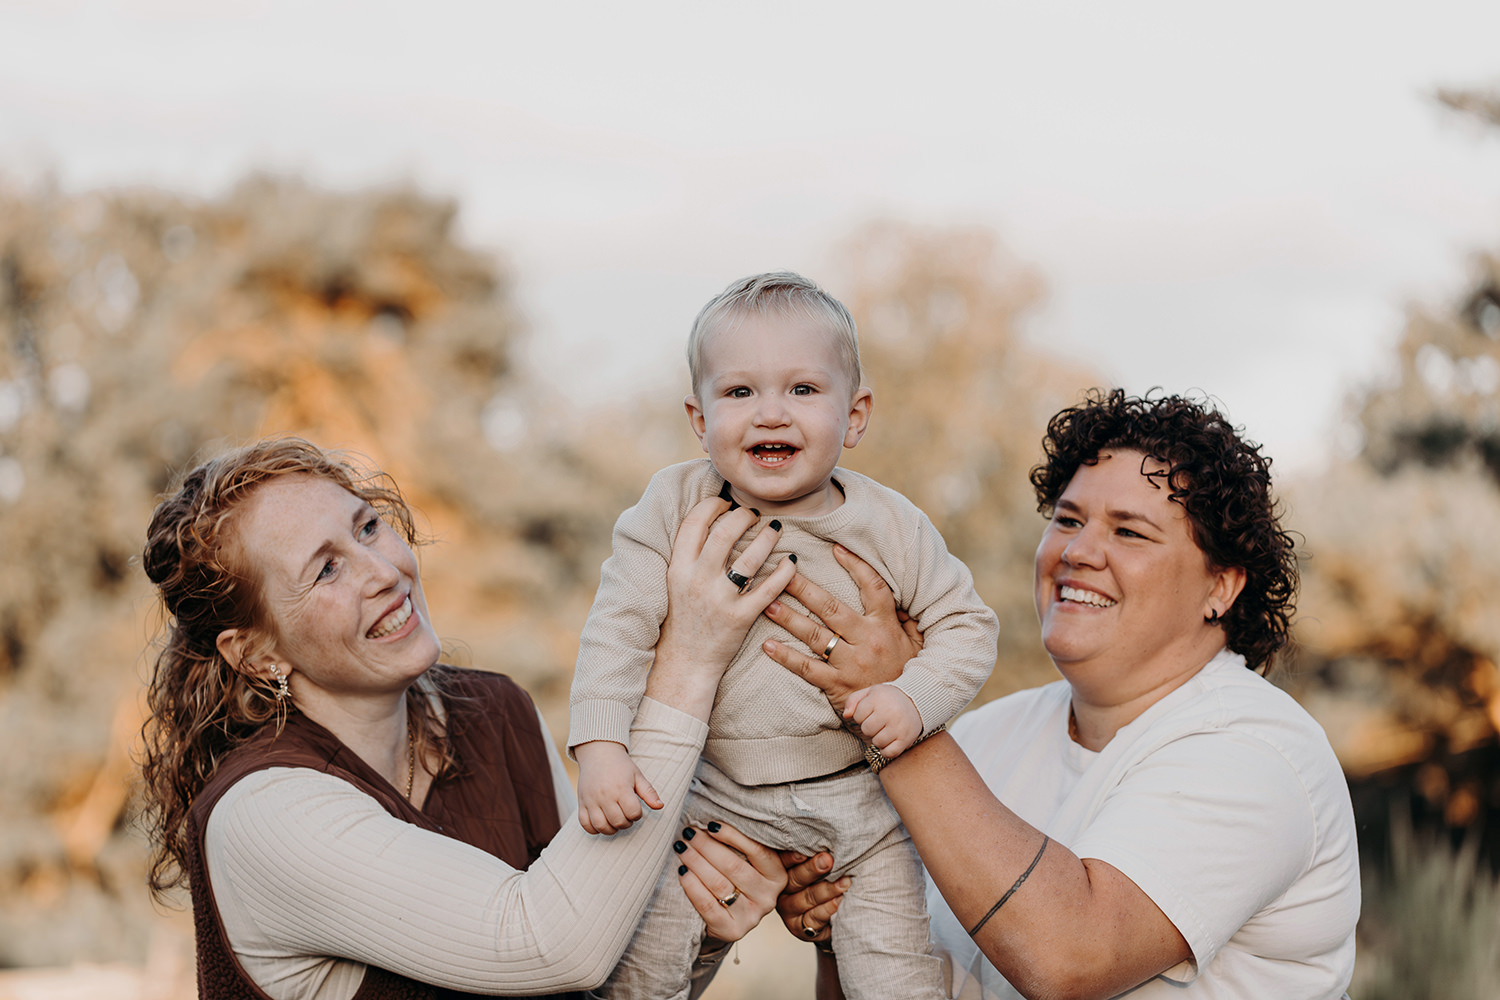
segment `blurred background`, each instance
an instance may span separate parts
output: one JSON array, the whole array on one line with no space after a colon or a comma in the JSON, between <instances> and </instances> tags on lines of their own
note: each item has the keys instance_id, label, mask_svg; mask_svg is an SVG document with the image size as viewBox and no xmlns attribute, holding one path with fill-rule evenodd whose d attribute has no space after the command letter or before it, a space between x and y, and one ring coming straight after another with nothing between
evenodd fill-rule
<instances>
[{"instance_id":1,"label":"blurred background","mask_svg":"<svg viewBox=\"0 0 1500 1000\"><path fill-rule=\"evenodd\" d=\"M1092 385L1205 393L1272 456L1289 522L1305 539L1298 646L1278 677L1327 728L1353 788L1367 889L1354 997L1495 997L1500 979L1500 278L1500 7L1475 0L1396 4L969 3L572 4L0 1L0 899L0 1000L192 997L190 921L149 901L132 797L132 759L158 615L136 557L154 499L193 458L265 433L295 432L367 455L405 487L437 540L421 557L436 621L458 662L511 673L535 695L561 738L576 643L615 519L658 466L698 454L681 413L686 330L701 303L739 275L788 266L821 281L856 313L877 403L872 430L845 463L904 491L932 516L1003 621L999 663L984 699L1052 679L1030 608L1030 560L1041 526L1026 481L1045 419ZM746 940L709 994L715 1000L810 995L811 951L769 926Z\"/></svg>"}]
</instances>

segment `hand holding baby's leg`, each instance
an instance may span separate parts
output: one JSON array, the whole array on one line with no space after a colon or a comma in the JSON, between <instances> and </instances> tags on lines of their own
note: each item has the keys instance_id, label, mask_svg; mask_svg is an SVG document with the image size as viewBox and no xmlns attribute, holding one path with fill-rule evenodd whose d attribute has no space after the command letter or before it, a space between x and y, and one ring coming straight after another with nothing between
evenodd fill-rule
<instances>
[{"instance_id":1,"label":"hand holding baby's leg","mask_svg":"<svg viewBox=\"0 0 1500 1000\"><path fill-rule=\"evenodd\" d=\"M905 692L890 684L879 684L850 694L843 715L857 724L867 740L874 744L886 758L893 759L910 746L922 735L922 720L916 706Z\"/></svg>"},{"instance_id":2,"label":"hand holding baby's leg","mask_svg":"<svg viewBox=\"0 0 1500 1000\"><path fill-rule=\"evenodd\" d=\"M643 815L642 802L653 809L662 809L664 804L654 788L630 758L623 745L612 741L600 740L580 744L573 749L580 768L578 788L580 823L587 832L597 834L611 834L628 828Z\"/></svg>"}]
</instances>

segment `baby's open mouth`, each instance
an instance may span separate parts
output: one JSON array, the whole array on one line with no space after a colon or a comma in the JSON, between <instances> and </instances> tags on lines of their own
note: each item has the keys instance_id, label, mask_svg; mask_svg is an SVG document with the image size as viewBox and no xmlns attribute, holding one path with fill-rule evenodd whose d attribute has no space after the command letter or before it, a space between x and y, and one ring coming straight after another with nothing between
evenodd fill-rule
<instances>
[{"instance_id":1,"label":"baby's open mouth","mask_svg":"<svg viewBox=\"0 0 1500 1000\"><path fill-rule=\"evenodd\" d=\"M779 443L757 445L751 448L751 452L757 459L770 464L775 464L791 457L796 453L797 449L790 445Z\"/></svg>"}]
</instances>

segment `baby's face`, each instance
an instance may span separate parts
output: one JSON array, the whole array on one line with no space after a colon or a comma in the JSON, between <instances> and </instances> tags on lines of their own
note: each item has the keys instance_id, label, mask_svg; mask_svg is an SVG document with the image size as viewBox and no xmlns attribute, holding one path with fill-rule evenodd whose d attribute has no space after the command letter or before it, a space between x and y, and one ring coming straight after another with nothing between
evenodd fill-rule
<instances>
[{"instance_id":1,"label":"baby's face","mask_svg":"<svg viewBox=\"0 0 1500 1000\"><path fill-rule=\"evenodd\" d=\"M686 397L685 404L694 431L738 502L759 509L762 514L817 515L837 508L843 500L830 478L844 447L854 447L866 429L871 406L870 390L853 386L839 356L834 334L821 324L798 315L771 315L745 315L709 335L703 346L700 394Z\"/></svg>"}]
</instances>

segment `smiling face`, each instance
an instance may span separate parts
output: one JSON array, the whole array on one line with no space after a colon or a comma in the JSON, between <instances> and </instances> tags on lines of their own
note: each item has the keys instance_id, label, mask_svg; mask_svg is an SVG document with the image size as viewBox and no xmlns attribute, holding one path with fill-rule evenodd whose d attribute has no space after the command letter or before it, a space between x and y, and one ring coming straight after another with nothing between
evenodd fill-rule
<instances>
[{"instance_id":1,"label":"smiling face","mask_svg":"<svg viewBox=\"0 0 1500 1000\"><path fill-rule=\"evenodd\" d=\"M838 508L843 498L830 479L844 447L853 448L865 432L872 405L870 390L852 385L832 332L815 320L795 314L742 315L709 335L703 346L699 394L687 396L685 406L694 431L738 503L759 509L763 515L817 515Z\"/></svg>"},{"instance_id":2,"label":"smiling face","mask_svg":"<svg viewBox=\"0 0 1500 1000\"><path fill-rule=\"evenodd\" d=\"M296 473L260 486L240 510L234 530L237 561L253 566L273 637L254 657L258 668L271 661L289 678L294 698L305 711L332 700L346 708L358 700L399 695L439 658L440 645L430 623L413 550L366 502L330 480Z\"/></svg>"},{"instance_id":3,"label":"smiling face","mask_svg":"<svg viewBox=\"0 0 1500 1000\"><path fill-rule=\"evenodd\" d=\"M1142 474L1166 468L1134 450L1103 451L1094 465L1081 465L1059 498L1035 555L1035 596L1044 646L1074 690L1075 703L1115 710L1123 724L1197 672L1225 644L1223 631L1204 622L1206 616L1229 609L1243 584L1244 573L1238 569L1214 570L1193 538L1185 510L1168 499L1169 491Z\"/></svg>"}]
</instances>

